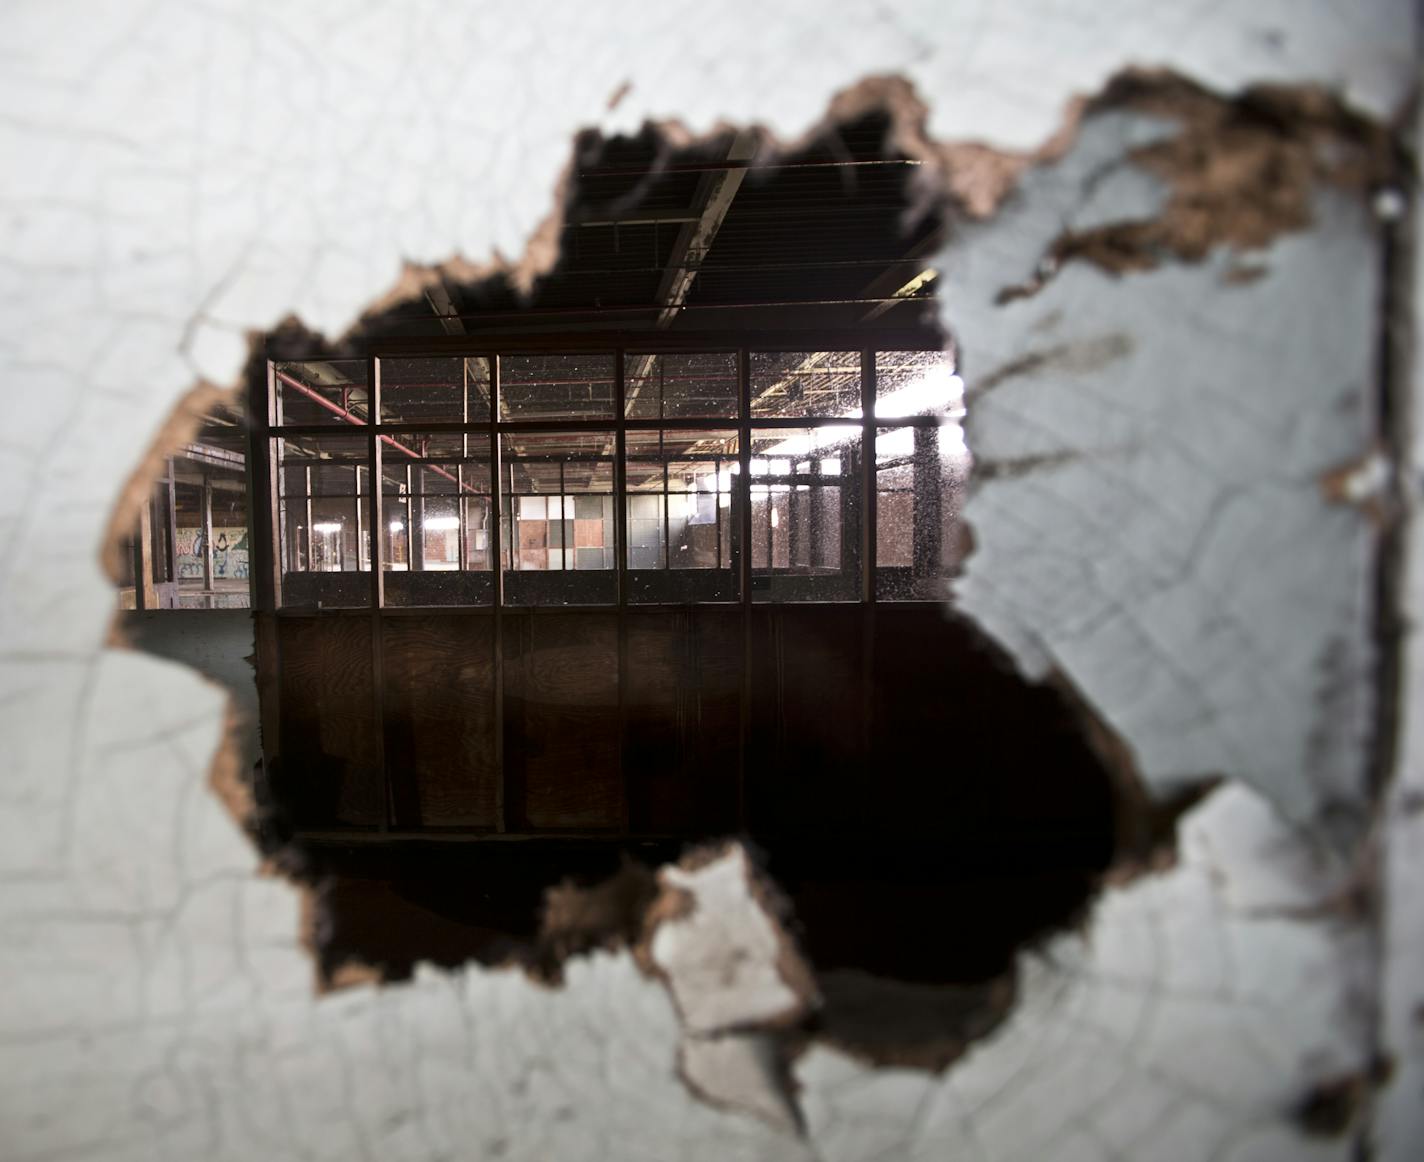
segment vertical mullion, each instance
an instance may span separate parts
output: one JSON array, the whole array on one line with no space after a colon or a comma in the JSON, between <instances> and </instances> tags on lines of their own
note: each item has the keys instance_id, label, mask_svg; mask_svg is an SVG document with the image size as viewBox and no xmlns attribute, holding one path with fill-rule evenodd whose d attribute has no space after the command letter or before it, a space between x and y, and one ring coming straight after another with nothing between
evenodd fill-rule
<instances>
[{"instance_id":1,"label":"vertical mullion","mask_svg":"<svg viewBox=\"0 0 1424 1162\"><path fill-rule=\"evenodd\" d=\"M251 548L250 591L254 614L256 677L258 697L261 776L263 793L268 793L281 759L282 692L280 639L275 612L281 589L278 506L280 450L275 457L271 432L278 411L273 363L267 360L264 377L250 384L254 397L249 403L248 480L249 544Z\"/></svg>"},{"instance_id":2,"label":"vertical mullion","mask_svg":"<svg viewBox=\"0 0 1424 1162\"><path fill-rule=\"evenodd\" d=\"M500 375L499 355L493 354L488 357L489 383L489 413L487 430L490 450L491 491L489 515L489 554L492 576L492 592L493 757L496 803L496 830L502 833L508 830L508 780L504 759L504 672L503 611L504 607L502 533L502 452L498 422Z\"/></svg>"},{"instance_id":3,"label":"vertical mullion","mask_svg":"<svg viewBox=\"0 0 1424 1162\"><path fill-rule=\"evenodd\" d=\"M797 568L797 558L802 546L802 539L796 518L797 502L797 485L798 475L796 458L792 457L790 461L790 483L787 495L787 520L786 539L788 547L788 567L793 573ZM810 557L808 552L807 563L807 572L810 572L809 564Z\"/></svg>"},{"instance_id":4,"label":"vertical mullion","mask_svg":"<svg viewBox=\"0 0 1424 1162\"><path fill-rule=\"evenodd\" d=\"M743 622L743 650L739 715L739 743L736 798L738 830L747 831L746 780L747 752L751 742L752 650L752 525L750 482L751 438L751 401L749 353L745 347L738 350L738 458L739 462L738 483L733 487L734 509L737 513L739 550L738 567L739 589Z\"/></svg>"},{"instance_id":5,"label":"vertical mullion","mask_svg":"<svg viewBox=\"0 0 1424 1162\"><path fill-rule=\"evenodd\" d=\"M615 352L615 440L614 481L615 554L617 573L617 728L618 750L621 779L621 818L624 835L630 831L631 812L628 773L629 764L624 759L626 744L626 706L628 679L628 571L627 564L628 542L627 521L628 499L626 477L626 351L620 346Z\"/></svg>"},{"instance_id":6,"label":"vertical mullion","mask_svg":"<svg viewBox=\"0 0 1424 1162\"><path fill-rule=\"evenodd\" d=\"M615 355L615 394L617 398L617 409L615 437L614 488L615 555L617 574L617 602L620 609L626 606L628 599L627 560L627 512L628 500L626 482L626 445L625 352L620 346Z\"/></svg>"},{"instance_id":7,"label":"vertical mullion","mask_svg":"<svg viewBox=\"0 0 1424 1162\"><path fill-rule=\"evenodd\" d=\"M355 479L354 486L355 496L354 503L356 526L356 539L355 543L356 559L356 568L359 573L362 557L363 544L367 524L363 511L363 499L365 495L362 491L360 481L360 465L355 468ZM366 555L368 565L370 564L369 551ZM369 467L368 469L368 487L369 485Z\"/></svg>"},{"instance_id":8,"label":"vertical mullion","mask_svg":"<svg viewBox=\"0 0 1424 1162\"><path fill-rule=\"evenodd\" d=\"M459 558L458 572L465 573L468 568L468 534L466 514L465 483L465 463L469 456L469 446L468 429L461 432L461 458L456 474L457 537ZM469 360L462 357L462 423L469 424Z\"/></svg>"},{"instance_id":9,"label":"vertical mullion","mask_svg":"<svg viewBox=\"0 0 1424 1162\"><path fill-rule=\"evenodd\" d=\"M386 731L383 628L384 584L382 553L383 506L382 449L379 431L381 408L378 358L369 354L367 361L368 398L367 451L368 471L370 478L370 606L369 613L373 690L373 708L378 746L377 758L383 804L379 827L382 832L389 831L394 821L394 798L386 745Z\"/></svg>"},{"instance_id":10,"label":"vertical mullion","mask_svg":"<svg viewBox=\"0 0 1424 1162\"><path fill-rule=\"evenodd\" d=\"M281 591L281 566L279 505L281 501L279 479L280 448L274 453L271 431L276 411L276 398L273 363L268 360L265 381L256 387L260 392L265 387L265 397L255 401L252 409L252 435L249 441L249 456L255 471L249 474L249 518L255 525L249 539L254 551L254 567L250 572L254 579L253 603L257 609L269 613L275 612ZM267 494L263 497L257 481L265 481Z\"/></svg>"},{"instance_id":11,"label":"vertical mullion","mask_svg":"<svg viewBox=\"0 0 1424 1162\"><path fill-rule=\"evenodd\" d=\"M666 459L665 438L665 430L659 429L659 457L663 480L663 521L664 563L662 568L670 573L671 567L670 534L670 498L669 467Z\"/></svg>"},{"instance_id":12,"label":"vertical mullion","mask_svg":"<svg viewBox=\"0 0 1424 1162\"><path fill-rule=\"evenodd\" d=\"M176 493L176 475L173 457L169 457L167 463L167 489L168 501L167 524L167 543L165 555L165 575L175 602L177 598L178 584L177 554Z\"/></svg>"},{"instance_id":13,"label":"vertical mullion","mask_svg":"<svg viewBox=\"0 0 1424 1162\"><path fill-rule=\"evenodd\" d=\"M861 351L862 412L861 575L862 621L861 696L863 760L868 762L873 745L875 633L876 623L877 478L875 414L876 384L876 356L874 350Z\"/></svg>"},{"instance_id":14,"label":"vertical mullion","mask_svg":"<svg viewBox=\"0 0 1424 1162\"><path fill-rule=\"evenodd\" d=\"M876 387L875 352L864 349L861 353L862 429L861 562L861 600L867 604L873 604L875 600L876 502L876 460L874 411Z\"/></svg>"},{"instance_id":15,"label":"vertical mullion","mask_svg":"<svg viewBox=\"0 0 1424 1162\"><path fill-rule=\"evenodd\" d=\"M303 468L304 476L304 509L305 517L304 540L306 548L306 572L314 572L314 526L312 496L312 474L310 464Z\"/></svg>"},{"instance_id":16,"label":"vertical mullion","mask_svg":"<svg viewBox=\"0 0 1424 1162\"><path fill-rule=\"evenodd\" d=\"M215 563L213 541L212 498L212 482L210 474L204 470L202 477L201 530L204 546L202 566L204 588L207 592L205 599L205 607L212 608L211 603L215 588Z\"/></svg>"}]
</instances>

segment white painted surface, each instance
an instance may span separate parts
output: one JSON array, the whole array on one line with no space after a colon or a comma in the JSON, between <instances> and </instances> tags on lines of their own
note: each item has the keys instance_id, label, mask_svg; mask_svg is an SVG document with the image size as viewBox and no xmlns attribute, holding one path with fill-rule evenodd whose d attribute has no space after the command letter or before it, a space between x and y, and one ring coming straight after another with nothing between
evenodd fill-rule
<instances>
[{"instance_id":1,"label":"white painted surface","mask_svg":"<svg viewBox=\"0 0 1424 1162\"><path fill-rule=\"evenodd\" d=\"M1314 866L1317 857L1255 793L1238 786L1219 790L1185 819L1178 867L1105 895L1086 937L1062 937L1023 961L1022 1001L1006 1023L939 1079L910 1071L867 1072L832 1050L815 1050L798 1065L806 1117L825 1162L893 1158L907 1162L968 1156L1006 1162L1047 1158L1347 1159L1350 1141L1302 1139L1282 1117L1312 1079L1353 1069L1368 1028L1369 1012L1351 1010L1347 983L1362 962L1363 929L1319 923L1296 911L1320 903L1332 882Z\"/></svg>"},{"instance_id":2,"label":"white painted surface","mask_svg":"<svg viewBox=\"0 0 1424 1162\"><path fill-rule=\"evenodd\" d=\"M1424 641L1418 630L1424 618L1424 462L1424 365L1417 351L1412 380L1414 407L1409 459L1402 467L1408 508L1406 611L1411 630L1404 651L1401 701L1404 717L1396 782L1389 794L1382 829L1383 845L1378 864L1384 921L1381 1014L1382 1049L1394 1066L1394 1076L1381 1101L1375 1140L1379 1162L1412 1162L1424 1140L1424 908L1419 901L1424 878L1424 715ZM1414 297L1415 336L1424 334L1424 255L1416 238ZM1416 196L1416 224L1424 207L1424 200Z\"/></svg>"},{"instance_id":3,"label":"white painted surface","mask_svg":"<svg viewBox=\"0 0 1424 1162\"><path fill-rule=\"evenodd\" d=\"M719 856L691 872L679 866L667 866L658 873L661 886L685 894L686 914L660 923L653 936L649 955L659 971L664 974L686 1031L698 1036L754 1025L787 1024L804 1014L809 1006L782 969L784 936L753 893L749 861L742 846L732 843ZM794 958L794 951L787 948L787 958Z\"/></svg>"},{"instance_id":4,"label":"white painted surface","mask_svg":"<svg viewBox=\"0 0 1424 1162\"><path fill-rule=\"evenodd\" d=\"M1171 263L1147 274L1117 278L1083 262L1069 263L1035 295L996 306L997 291L1027 281L1061 230L1150 217L1160 208L1161 192L1136 169L1104 170L1164 127L1132 116L1091 120L1064 162L1033 172L995 221L964 230L942 256L945 310L964 343L960 366L970 404L965 435L979 463L1047 462L974 488L965 510L977 547L957 591L961 607L1010 647L1030 675L1062 669L1132 745L1144 778L1158 788L1216 773L1250 780L1296 819L1311 820L1327 805L1358 803L1371 722L1371 526L1356 507L1326 502L1319 484L1324 474L1365 457L1374 431L1374 339L1381 295L1367 206L1333 192L1316 197L1317 229L1280 238L1257 257L1270 274L1246 285L1227 285L1228 252L1195 267ZM1044 364L982 389L1001 368L1043 352Z\"/></svg>"},{"instance_id":5,"label":"white painted surface","mask_svg":"<svg viewBox=\"0 0 1424 1162\"><path fill-rule=\"evenodd\" d=\"M666 994L616 957L573 965L567 989L549 993L507 973L422 974L408 986L314 1000L291 892L254 874L254 856L201 784L223 713L216 691L169 664L101 649L112 601L95 557L116 489L193 376L232 382L246 333L292 313L334 332L392 283L402 262L517 255L545 215L574 130L672 116L701 131L723 118L797 135L821 115L831 94L865 75L904 72L930 103L935 134L1028 149L1057 129L1066 104L1126 64L1172 65L1209 84L1320 79L1382 115L1398 104L1414 73L1411 7L1403 1L1169 6L1153 0L841 4L500 4L107 4L47 1L5 4L0 69L0 285L6 417L0 460L0 731L7 757L0 798L0 1138L5 1158L783 1158L807 1148L771 1126L698 1103L673 1075L679 1030ZM975 566L978 609L1027 660L1033 647L1069 668L1162 778L1218 757L1299 818L1326 795L1347 794L1356 730L1344 729L1302 766L1303 674L1318 652L1320 619L1357 634L1359 533L1353 514L1312 508L1306 475L1336 452L1358 451L1359 415L1328 424L1320 407L1357 380L1370 255L1351 207L1327 200L1323 227L1272 250L1273 275L1241 293L1235 329L1209 334L1211 272L1172 269L1116 284L1080 269L1053 284L1069 340L1128 330L1139 383L1153 359L1212 362L1217 407L1159 416L1163 395L1127 396L1124 366L1079 384L1097 428L1068 406L1033 416L1038 440L1104 449L1101 469L1059 478L1074 500L1092 499L1110 471L1130 474L1112 512L1142 552L1167 551L1136 507L1159 500L1162 529L1212 528L1200 584L1126 593L1134 618L1083 632L1094 610L1054 607L1053 589L1082 593L1081 560L1010 562L998 540ZM1287 1089L1323 1066L1300 1060L1334 1034L1329 1068L1359 1054L1359 1023L1340 1014L1356 934L1324 922L1242 920L1207 880L1225 865L1228 886L1261 862L1235 839L1223 853L1108 899L1087 943L1055 946L1067 970L1029 969L1020 1016L942 1083L815 1058L803 1070L814 1145L824 1157L945 1156L955 1144L1000 1157L1051 1139L1056 1158L1111 1157L1111 1142L1149 1132L1153 1159L1191 1158L1209 1140L1228 1158L1340 1157L1342 1143L1304 1144L1279 1117ZM987 369L1045 297L994 318L983 298L1044 227L1031 216L982 236L948 273L949 303L971 367ZM1165 965L1113 946L1142 938L1133 920L1180 904L1208 952ZM1184 707L1158 673L1132 667L1142 657L1222 663L1238 683ZM1203 621L1203 593L1225 598L1272 665L1232 668L1234 636ZM1204 525L1202 480L1283 455L1288 472L1232 482L1230 506ZM1002 391L980 413L976 437L1000 452L1023 434ZM1268 547L1294 562L1290 589L1231 585ZM1010 563L1038 587L991 614L989 582ZM1254 804L1253 834L1278 826L1255 798L1197 816L1206 837ZM1015 514L983 492L973 519L991 535ZM1281 368L1295 384L1293 421L1279 414ZM1168 1016L1139 1032L1144 991ZM1329 712L1354 723L1361 708L1343 691ZM1013 1116L976 1114L990 1088ZM1184 450L1200 439L1213 462L1195 471ZM1121 1076L1133 1102L1100 1104ZM626 80L630 96L610 115L605 101Z\"/></svg>"}]
</instances>

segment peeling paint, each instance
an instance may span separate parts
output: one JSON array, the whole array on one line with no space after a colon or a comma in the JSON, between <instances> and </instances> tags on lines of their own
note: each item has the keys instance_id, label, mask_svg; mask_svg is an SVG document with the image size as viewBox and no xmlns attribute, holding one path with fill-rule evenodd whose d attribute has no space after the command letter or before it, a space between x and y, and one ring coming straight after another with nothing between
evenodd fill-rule
<instances>
[{"instance_id":1,"label":"peeling paint","mask_svg":"<svg viewBox=\"0 0 1424 1162\"><path fill-rule=\"evenodd\" d=\"M1368 206L1334 188L1310 188L1301 229L1270 234L1242 283L1236 257L1214 251L1115 280L1090 262L1068 262L1032 296L994 305L1051 250L1095 166L1123 155L1121 132L1161 133L1159 120L1120 112L1089 117L1060 161L1023 166L1078 98L1133 61L1161 62L1223 95L1259 84L1329 84L1381 125L1400 108L1417 69L1412 5L1273 3L1225 8L960 4L770 12L742 4L641 26L637 9L549 8L531 52L530 12L404 4L334 23L324 10L11 6L3 131L11 189L3 269L11 311L3 342L16 428L36 435L0 458L51 491L5 496L0 714L5 726L0 1126L13 1157L426 1157L941 1158L956 1151L997 1157L1346 1158L1350 1140L1304 1140L1292 1117L1303 1099L1371 1069L1360 1005L1380 981L1359 922L1253 912L1318 902L1335 857L1299 840L1327 803L1368 817L1361 772L1367 722L1370 530L1361 513L1320 496L1322 476L1363 456L1374 436L1368 400L1377 297ZM671 1000L626 955L599 951L568 964L564 989L538 989L519 973L419 971L406 986L350 989L313 1001L290 887L258 876L250 845L201 781L226 726L222 696L189 673L132 652L105 650L110 594L94 561L115 495L176 398L195 381L233 382L252 332L291 313L335 335L391 282L402 261L524 253L577 130L683 118L692 131L754 122L789 141L857 76L907 75L927 108L930 141L970 143L954 163L993 217L950 245L941 280L971 378L1015 360L1047 329L1064 343L1121 330L1133 350L1095 371L1031 370L976 402L970 439L988 463L1076 450L1058 471L989 480L970 505L978 547L959 599L1033 675L1062 670L1123 740L1153 791L1205 773L1234 778L1187 815L1177 866L1108 891L1086 929L1027 959L1014 1013L943 1075L870 1067L821 1047L797 1062L807 1139L691 1099L672 1071L682 1036ZM1383 1158L1411 1158L1418 1139L1418 978L1413 744L1390 808L1390 1036L1403 1048L1380 1117ZM1098 222L1153 220L1170 194L1158 179L1119 168L1099 185ZM1182 220L1168 247L1223 237ZM631 30L606 53L609 26Z\"/></svg>"}]
</instances>

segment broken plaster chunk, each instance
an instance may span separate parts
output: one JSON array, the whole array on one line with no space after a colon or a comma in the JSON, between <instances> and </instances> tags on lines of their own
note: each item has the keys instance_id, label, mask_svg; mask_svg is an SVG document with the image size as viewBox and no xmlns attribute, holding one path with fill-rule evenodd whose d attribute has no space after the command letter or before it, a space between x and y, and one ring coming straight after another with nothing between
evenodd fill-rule
<instances>
[{"instance_id":1,"label":"broken plaster chunk","mask_svg":"<svg viewBox=\"0 0 1424 1162\"><path fill-rule=\"evenodd\" d=\"M789 1088L790 1083L781 1050L774 1035L762 1032L735 1032L710 1036L684 1036L679 1051L679 1071L689 1087L707 1101L722 1108L752 1115L788 1134L800 1134L800 1118Z\"/></svg>"},{"instance_id":2,"label":"broken plaster chunk","mask_svg":"<svg viewBox=\"0 0 1424 1162\"><path fill-rule=\"evenodd\" d=\"M800 1019L819 1002L810 973L770 908L767 891L758 880L743 847L731 842L720 849L696 854L658 872L663 893L681 895L681 905L659 923L651 939L650 956L657 970L665 977L687 1033L695 1035L759 1025L785 1025Z\"/></svg>"}]
</instances>

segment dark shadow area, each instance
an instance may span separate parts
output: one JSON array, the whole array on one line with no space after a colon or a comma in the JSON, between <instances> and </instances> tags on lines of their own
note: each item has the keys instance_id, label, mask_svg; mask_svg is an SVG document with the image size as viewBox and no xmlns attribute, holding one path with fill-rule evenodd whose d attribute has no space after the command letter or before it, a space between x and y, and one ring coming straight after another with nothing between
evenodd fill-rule
<instances>
[{"instance_id":1,"label":"dark shadow area","mask_svg":"<svg viewBox=\"0 0 1424 1162\"><path fill-rule=\"evenodd\" d=\"M1008 973L1016 949L1078 918L1113 854L1118 803L1112 777L1089 747L1071 711L1052 690L1023 683L994 648L968 623L941 618L941 632L904 658L877 690L893 739L863 765L842 759L833 780L824 779L827 755L788 736L762 763L749 763L746 779L756 798L776 799L776 812L744 833L763 867L790 901L801 947L820 970L850 969L916 984L978 984ZM327 884L322 952L329 968L351 958L402 978L422 959L451 967L467 959L539 963L539 923L544 890L567 880L591 887L614 874L626 856L648 867L675 860L691 844L729 834L727 829L690 830L685 838L658 841L513 839L304 844L306 874ZM935 700L918 699L921 718L899 712L909 682L936 690ZM637 934L637 916L621 919L609 937L631 941Z\"/></svg>"}]
</instances>

